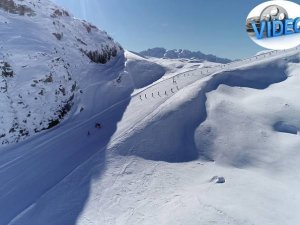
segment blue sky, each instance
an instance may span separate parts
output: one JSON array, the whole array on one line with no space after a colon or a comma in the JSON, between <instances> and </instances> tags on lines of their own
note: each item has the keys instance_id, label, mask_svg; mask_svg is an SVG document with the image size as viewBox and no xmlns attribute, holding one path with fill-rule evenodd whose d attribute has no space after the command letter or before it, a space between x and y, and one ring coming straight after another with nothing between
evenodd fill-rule
<instances>
[{"instance_id":1,"label":"blue sky","mask_svg":"<svg viewBox=\"0 0 300 225\"><path fill-rule=\"evenodd\" d=\"M139 51L154 47L164 47L168 49L180 49L199 50L205 53L211 53L219 56L233 59L247 57L254 54L262 49L252 42L248 37L244 26L247 15L255 6L265 1L259 0L152 0L78 0L74 1L66 0L56 0L54 1L71 11L75 16L89 21L95 24L101 29L105 30L117 41L125 48L134 51ZM300 3L300 0L294 2Z\"/></svg>"}]
</instances>

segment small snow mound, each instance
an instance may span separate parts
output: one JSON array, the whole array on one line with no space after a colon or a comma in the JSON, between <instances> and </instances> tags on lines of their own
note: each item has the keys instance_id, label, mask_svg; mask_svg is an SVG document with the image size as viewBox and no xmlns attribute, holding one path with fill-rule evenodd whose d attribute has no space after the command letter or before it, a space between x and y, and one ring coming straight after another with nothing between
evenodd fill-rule
<instances>
[{"instance_id":1,"label":"small snow mound","mask_svg":"<svg viewBox=\"0 0 300 225\"><path fill-rule=\"evenodd\" d=\"M215 177L211 178L210 182L213 183L219 184L224 183L225 183L225 178L224 177L214 176Z\"/></svg>"}]
</instances>

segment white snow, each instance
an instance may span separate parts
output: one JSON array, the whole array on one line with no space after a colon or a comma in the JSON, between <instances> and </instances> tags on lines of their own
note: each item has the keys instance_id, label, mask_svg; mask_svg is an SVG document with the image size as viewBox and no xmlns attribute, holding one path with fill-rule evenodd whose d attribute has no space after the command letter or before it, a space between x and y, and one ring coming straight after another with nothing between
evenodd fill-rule
<instances>
[{"instance_id":1,"label":"white snow","mask_svg":"<svg viewBox=\"0 0 300 225\"><path fill-rule=\"evenodd\" d=\"M1 126L0 131L0 144L14 143L34 135L36 133L48 128L51 121L66 119L68 115L63 115L62 111L70 111L66 108L72 105L72 111L76 111L77 105L73 100L85 99L85 93L80 90L88 91L92 89L91 84L95 83L109 85L108 81L115 79L124 64L123 52L120 46L116 43L104 32L86 22L75 19L65 11L47 0L35 3L28 1L16 1L15 6L23 5L28 7L34 12L34 16L22 16L3 11L1 7L9 4L5 1L0 4L0 21L5 22L1 27L0 50L1 54L0 65L0 87L1 113L0 122ZM107 49L116 48L118 56L111 60L111 65L95 65L83 52L94 51L103 52ZM3 63L8 63L13 73L12 77L3 76ZM115 63L114 71L106 71ZM55 34L61 35L61 40L56 39Z\"/></svg>"},{"instance_id":2,"label":"white snow","mask_svg":"<svg viewBox=\"0 0 300 225\"><path fill-rule=\"evenodd\" d=\"M219 68L217 72L203 78L192 76L177 78L178 85L188 84L193 81L191 85L181 87L177 93L165 96L139 100L139 94L134 95L129 102L125 100L79 124L75 119L40 137L35 138L29 142L2 152L0 180L8 185L2 186L1 193L8 193L1 198L1 202L11 202L17 205L5 205L0 211L11 224L45 224L49 221L53 224L197 224L201 223L232 224L296 224L299 219L297 186L299 188L297 162L298 135L274 132L273 125L278 121L284 120L294 126L299 126L295 119L300 106L297 102L297 91L298 51L292 51L258 59L252 58L258 62L245 61L226 69ZM144 93L155 90L161 91L172 86L171 79L163 79L142 92ZM93 129L94 121L102 121L103 129L99 130ZM227 182L217 184L210 181L215 176L222 178ZM87 130L91 130L92 136L86 136ZM288 60L281 59L283 54ZM27 190L25 199L23 191ZM7 191L13 187L14 191Z\"/></svg>"},{"instance_id":3,"label":"white snow","mask_svg":"<svg viewBox=\"0 0 300 225\"><path fill-rule=\"evenodd\" d=\"M126 51L124 56L121 50L116 58L104 65L93 64L84 55L75 61L67 51L71 51L66 45L65 50L74 76L83 94L75 97L74 103L76 107L60 125L13 145L1 145L0 152L0 225L74 225L104 224L109 225L145 225L162 224L166 225L235 224L297 225L300 219L299 195L300 179L299 130L300 126L299 113L300 54L298 49L268 52L240 61L227 64L202 64L177 60L145 58ZM23 49L9 57L22 84L12 83L17 86L13 95L35 78L37 69L48 73L49 56L41 56L42 50L33 49L25 63L31 63L26 76L20 78ZM47 104L41 106L29 104L30 109L49 111L52 96L50 93ZM17 15L4 14L10 20L27 21ZM2 99L1 110L9 115L13 113L2 108L9 104ZM54 71L65 71L58 62ZM16 34L11 41L15 44L20 43ZM95 122L101 123L102 129L95 129ZM77 23L70 18L67 24ZM64 53L59 49L58 56ZM66 43L72 45L74 40Z\"/></svg>"}]
</instances>

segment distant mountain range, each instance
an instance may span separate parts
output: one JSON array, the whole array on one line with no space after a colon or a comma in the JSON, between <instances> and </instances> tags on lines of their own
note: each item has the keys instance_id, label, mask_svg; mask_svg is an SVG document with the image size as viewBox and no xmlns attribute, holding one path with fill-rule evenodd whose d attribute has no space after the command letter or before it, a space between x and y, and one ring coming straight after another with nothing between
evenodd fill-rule
<instances>
[{"instance_id":1,"label":"distant mountain range","mask_svg":"<svg viewBox=\"0 0 300 225\"><path fill-rule=\"evenodd\" d=\"M231 62L231 60L226 58L221 58L211 54L205 54L199 51L193 51L180 49L168 50L164 48L158 47L154 48L151 48L147 50L138 53L144 56L160 58L174 59L181 58L190 59L194 59L206 61L222 63L227 63Z\"/></svg>"}]
</instances>

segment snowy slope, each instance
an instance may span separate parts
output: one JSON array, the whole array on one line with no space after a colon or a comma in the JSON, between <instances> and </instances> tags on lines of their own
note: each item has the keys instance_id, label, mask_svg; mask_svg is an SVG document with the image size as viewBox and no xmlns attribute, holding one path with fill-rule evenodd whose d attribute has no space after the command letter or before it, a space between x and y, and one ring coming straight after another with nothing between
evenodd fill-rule
<instances>
[{"instance_id":1,"label":"snowy slope","mask_svg":"<svg viewBox=\"0 0 300 225\"><path fill-rule=\"evenodd\" d=\"M116 43L108 35L89 23L75 19L66 11L47 0L39 1L2 0L0 4L1 37L0 44L0 97L1 107L0 128L0 144L17 142L43 130L53 127L68 117L77 110L80 99L84 98L83 90L87 89L89 85L96 83L107 82L116 78L124 63L123 49ZM105 68L111 67L104 64L115 64L116 68L114 73L105 73Z\"/></svg>"},{"instance_id":2,"label":"snowy slope","mask_svg":"<svg viewBox=\"0 0 300 225\"><path fill-rule=\"evenodd\" d=\"M5 38L0 40L2 58L1 65L1 94L2 126L5 142L15 142L26 137L16 133L23 127L28 130L30 138L11 145L0 145L0 225L88 225L92 224L121 225L182 224L186 225L213 224L297 225L300 220L299 136L300 127L299 114L300 54L298 49L276 52L266 52L245 60L225 64L194 62L175 59L150 59L125 51L107 35L87 23L73 18L60 8L46 1L18 1L11 7L10 1L1 1L0 7L8 12L0 11L0 17ZM55 115L72 96L72 107L55 128L33 135L36 128L41 130L49 125L49 120L60 118ZM100 55L108 50L117 48L117 55L105 63ZM22 122L29 109L38 121ZM12 124L17 124L16 131L9 133ZM101 122L102 129L95 129L95 122ZM61 94L55 95L57 88ZM52 78L46 75L52 73ZM44 94L38 94L42 89Z\"/></svg>"},{"instance_id":3,"label":"snowy slope","mask_svg":"<svg viewBox=\"0 0 300 225\"><path fill-rule=\"evenodd\" d=\"M100 224L275 224L296 224L299 219L299 166L299 137L295 131L300 126L297 117L300 105L297 100L299 61L299 49L288 52L273 52L240 62L208 69L204 68L178 74L169 79L163 78L134 94L130 98L116 104L80 123L75 119L62 125L43 136L37 137L30 142L6 150L1 153L0 178L2 185L0 193L8 193L0 198L2 224ZM143 58L127 53L128 61L137 62ZM93 129L94 121L102 121L103 129L99 130ZM217 185L215 176L225 177L225 183ZM90 137L85 134L88 130L92 133ZM120 84L126 83L124 78Z\"/></svg>"},{"instance_id":4,"label":"snowy slope","mask_svg":"<svg viewBox=\"0 0 300 225\"><path fill-rule=\"evenodd\" d=\"M2 60L0 64L2 84L1 89L1 114L0 177L1 182L0 195L0 224L7 224L14 218L62 180L78 166L94 154L100 146L105 146L116 125L116 121L120 118L133 90L150 84L164 75L166 71L159 65L142 58L138 59L126 57L122 48L105 33L87 22L75 19L69 13L50 2L46 0L37 2L29 1L0 1L0 7L1 21L4 25L0 28L4 38L0 40ZM107 121L100 124L107 128L102 138L94 137L95 123L105 112L109 112L109 108L118 105L120 110L111 114L111 122ZM90 131L93 149L84 142ZM37 224L46 224L43 220ZM24 9L28 13L23 14ZM65 219L71 219L66 215Z\"/></svg>"}]
</instances>

